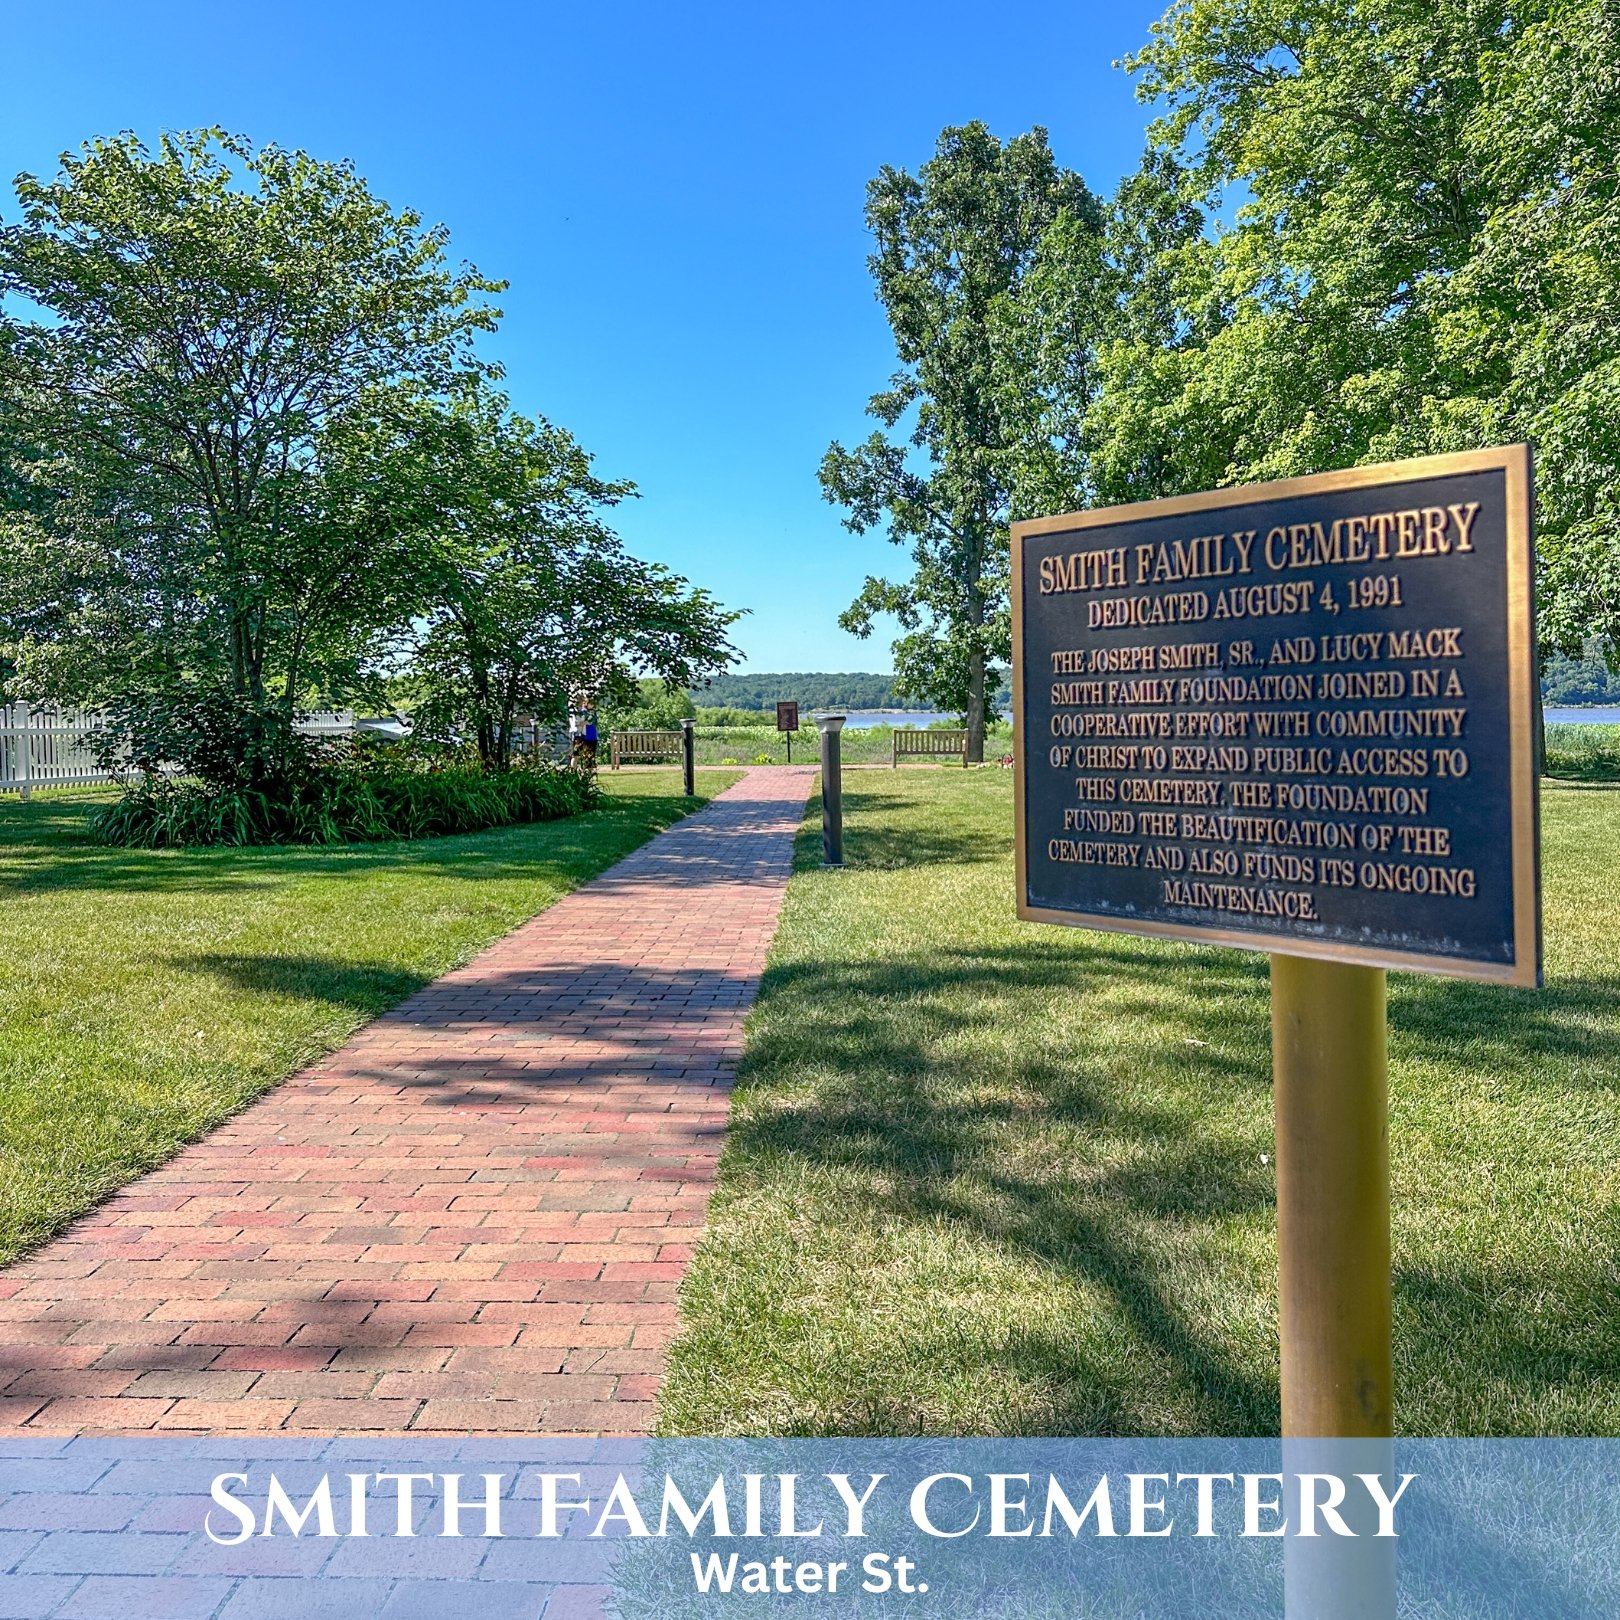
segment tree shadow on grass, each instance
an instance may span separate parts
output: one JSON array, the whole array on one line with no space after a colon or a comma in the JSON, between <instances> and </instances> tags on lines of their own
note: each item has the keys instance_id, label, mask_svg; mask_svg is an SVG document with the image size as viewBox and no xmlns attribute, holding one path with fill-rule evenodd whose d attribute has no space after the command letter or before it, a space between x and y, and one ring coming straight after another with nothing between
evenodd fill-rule
<instances>
[{"instance_id":1,"label":"tree shadow on grass","mask_svg":"<svg viewBox=\"0 0 1620 1620\"><path fill-rule=\"evenodd\" d=\"M216 953L169 959L169 965L187 972L207 973L245 991L310 1000L322 1000L366 1013L376 1014L394 1006L432 982L429 977L385 963L350 961L326 956Z\"/></svg>"},{"instance_id":2,"label":"tree shadow on grass","mask_svg":"<svg viewBox=\"0 0 1620 1620\"><path fill-rule=\"evenodd\" d=\"M857 869L896 869L930 864L975 865L1006 860L1006 843L985 837L980 830L963 828L943 820L935 824L919 823L915 818L903 826L892 821L859 828L852 836L846 833L845 864Z\"/></svg>"},{"instance_id":3,"label":"tree shadow on grass","mask_svg":"<svg viewBox=\"0 0 1620 1620\"><path fill-rule=\"evenodd\" d=\"M1274 1433L1279 1415L1272 1343L1241 1349L1230 1325L1209 1318L1211 1255L1274 1204L1274 1174L1257 1149L1270 1150L1266 959L1256 954L1084 940L950 948L874 960L785 962L771 967L742 1079L751 1088L731 1127L731 1173L794 1184L793 1165L832 1173L851 1222L926 1230L943 1222L974 1239L1040 1263L1107 1297L1126 1331L1192 1400L1208 1433ZM1612 981L1566 980L1538 997L1453 981L1398 979L1391 1018L1409 1070L1456 1059L1459 1036L1471 1042L1470 1065L1559 1084L1571 1058L1610 1051L1620 989ZM1587 1332L1582 1353L1546 1349L1576 1343L1581 1312L1601 1296L1570 1269L1506 1301L1481 1280L1424 1278L1407 1267L1396 1274L1403 1307L1434 1316L1411 1347L1431 1378L1452 1378L1459 1342L1509 1346L1501 1371L1529 1394L1581 1378L1620 1379L1620 1335ZM1049 1433L1129 1432L1143 1423L1141 1387L1101 1387L1083 1341L1015 1323L1009 1336L982 1346L981 1370L1004 1371L1038 1394L1014 1419ZM1074 1029L1072 1057L1051 1039L977 1046L972 1037L987 1000L1012 1001L995 1016ZM1204 1249L1202 1285L1189 1291L1172 1250L1184 1240ZM1202 1096L1212 1091L1236 1100L1206 1119ZM1130 1028L1136 1039L1112 1044L1107 1031ZM1079 1149L1071 1166L1041 1155Z\"/></svg>"},{"instance_id":4,"label":"tree shadow on grass","mask_svg":"<svg viewBox=\"0 0 1620 1620\"><path fill-rule=\"evenodd\" d=\"M1550 1289L1544 1268L1520 1263L1458 1263L1441 1272L1432 1265L1397 1260L1395 1271L1401 1360L1431 1373L1451 1366L1461 1349L1491 1377L1523 1387L1566 1387L1594 1397L1593 1404L1611 1407L1620 1388L1620 1322L1611 1210L1611 1243L1569 1255L1562 1288Z\"/></svg>"},{"instance_id":5,"label":"tree shadow on grass","mask_svg":"<svg viewBox=\"0 0 1620 1620\"><path fill-rule=\"evenodd\" d=\"M989 996L1083 1004L1101 978L1109 981L1109 1018L1160 1017L1175 1044L1169 1056L1189 1082L1265 1092L1269 1082L1244 1025L1245 998L1252 1021L1265 969L1223 953L1202 953L1239 1006L1211 997L1192 1017L1168 990L1163 957L1106 947L1080 956L1072 945L959 948L877 961L783 963L772 967L744 1071L745 1081L764 1089L802 1063L814 1068L817 1083L774 1099L762 1089L733 1118L729 1162L740 1167L792 1164L833 1172L881 1226L950 1227L1106 1295L1132 1331L1191 1388L1212 1429L1265 1433L1277 1424L1276 1384L1240 1362L1176 1296L1174 1272L1154 1250L1155 1227L1250 1218L1273 1201L1271 1174L1247 1141L1190 1129L1185 1099L1163 1100L1116 1083L1106 1043L1065 1061L1046 1044L1009 1055L962 1056ZM1141 1422L1136 1391L1111 1387L1084 1337L1017 1323L982 1349L982 1366L1040 1392L1019 1416L1030 1433L1128 1433ZM875 1375L866 1418L856 1394L838 1409L837 1422L877 1432L913 1432L925 1421ZM1041 1158L1044 1148L1104 1137L1123 1151L1066 1165ZM1136 974L1122 1005L1119 978ZM964 1352L953 1339L953 1368Z\"/></svg>"},{"instance_id":6,"label":"tree shadow on grass","mask_svg":"<svg viewBox=\"0 0 1620 1620\"><path fill-rule=\"evenodd\" d=\"M980 817L967 822L943 814L937 818L919 817L917 800L860 784L853 786L844 782L844 863L850 869L893 869L932 864L974 865L1007 859L1010 845L1010 806L1007 823L994 823L991 831ZM801 837L796 852L796 869L807 870L821 865L820 819L822 802L819 791L811 796L807 809L811 825Z\"/></svg>"},{"instance_id":7,"label":"tree shadow on grass","mask_svg":"<svg viewBox=\"0 0 1620 1620\"><path fill-rule=\"evenodd\" d=\"M1531 1072L1537 1059L1595 1059L1596 1068L1583 1072L1569 1062L1543 1068L1549 1083L1620 1090L1620 980L1556 976L1541 990L1503 988L1454 979L1402 974L1390 977L1389 1015L1393 1049L1402 1062L1418 1065L1456 1061L1464 1053L1472 1068L1499 1075Z\"/></svg>"}]
</instances>

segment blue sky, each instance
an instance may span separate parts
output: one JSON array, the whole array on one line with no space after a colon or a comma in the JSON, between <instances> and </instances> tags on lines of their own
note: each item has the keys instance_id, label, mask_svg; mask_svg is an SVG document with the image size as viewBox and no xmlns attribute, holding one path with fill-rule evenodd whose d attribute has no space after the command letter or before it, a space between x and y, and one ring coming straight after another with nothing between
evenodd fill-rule
<instances>
[{"instance_id":1,"label":"blue sky","mask_svg":"<svg viewBox=\"0 0 1620 1620\"><path fill-rule=\"evenodd\" d=\"M751 612L736 630L746 669L890 669L887 638L856 641L835 624L867 573L904 568L904 555L878 535L850 536L820 496L814 473L828 441L866 436L865 400L893 370L893 349L865 267L864 185L883 163L919 166L943 126L980 117L1001 137L1044 123L1060 160L1106 191L1137 161L1148 115L1113 62L1142 42L1161 4L1027 4L754 5L303 3L38 6L0 0L0 174L54 171L57 154L94 134L218 125L330 158L351 157L379 195L449 226L454 254L509 282L502 328L487 350L504 363L513 402L570 428L608 476L634 478L643 495L620 515L627 542Z\"/></svg>"}]
</instances>

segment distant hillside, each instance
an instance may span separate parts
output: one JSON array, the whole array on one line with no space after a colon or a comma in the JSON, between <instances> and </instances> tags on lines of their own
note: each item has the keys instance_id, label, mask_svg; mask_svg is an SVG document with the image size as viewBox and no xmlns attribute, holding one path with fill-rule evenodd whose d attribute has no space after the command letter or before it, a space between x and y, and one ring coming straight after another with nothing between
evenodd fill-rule
<instances>
[{"instance_id":1,"label":"distant hillside","mask_svg":"<svg viewBox=\"0 0 1620 1620\"><path fill-rule=\"evenodd\" d=\"M755 710L769 708L779 701L797 700L803 709L822 708L877 709L927 707L914 700L895 697L892 676L875 673L848 672L842 673L817 672L747 673L718 676L708 686L691 690L694 703L702 707L723 707Z\"/></svg>"},{"instance_id":2,"label":"distant hillside","mask_svg":"<svg viewBox=\"0 0 1620 1620\"><path fill-rule=\"evenodd\" d=\"M876 709L900 706L893 693L893 676L875 673L840 673L813 672L749 673L717 676L707 687L692 690L693 701L700 706L765 709L780 701L797 700L802 708L833 707Z\"/></svg>"}]
</instances>

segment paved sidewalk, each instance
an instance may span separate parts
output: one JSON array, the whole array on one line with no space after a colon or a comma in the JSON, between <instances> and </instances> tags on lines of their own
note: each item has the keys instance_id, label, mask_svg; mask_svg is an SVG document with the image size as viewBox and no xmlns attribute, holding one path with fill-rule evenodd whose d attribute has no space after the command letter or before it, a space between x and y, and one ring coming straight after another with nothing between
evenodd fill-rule
<instances>
[{"instance_id":1,"label":"paved sidewalk","mask_svg":"<svg viewBox=\"0 0 1620 1620\"><path fill-rule=\"evenodd\" d=\"M702 1224L742 1033L777 918L812 769L755 769L710 804L358 1033L344 1048L283 1085L106 1203L32 1258L0 1273L0 1425L26 1433L117 1431L645 1433L675 1317L674 1293Z\"/></svg>"}]
</instances>

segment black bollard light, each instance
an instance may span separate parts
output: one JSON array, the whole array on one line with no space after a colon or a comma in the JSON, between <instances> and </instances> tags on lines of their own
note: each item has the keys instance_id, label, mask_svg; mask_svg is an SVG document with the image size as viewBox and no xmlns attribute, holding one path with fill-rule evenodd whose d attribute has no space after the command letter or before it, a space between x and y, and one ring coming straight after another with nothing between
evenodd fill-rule
<instances>
[{"instance_id":1,"label":"black bollard light","mask_svg":"<svg viewBox=\"0 0 1620 1620\"><path fill-rule=\"evenodd\" d=\"M824 865L832 867L843 866L842 806L841 797L841 748L840 735L847 717L846 713L839 711L813 713L813 718L820 735L821 788Z\"/></svg>"},{"instance_id":2,"label":"black bollard light","mask_svg":"<svg viewBox=\"0 0 1620 1620\"><path fill-rule=\"evenodd\" d=\"M687 797L695 796L695 721L689 717L681 720L684 793Z\"/></svg>"}]
</instances>

